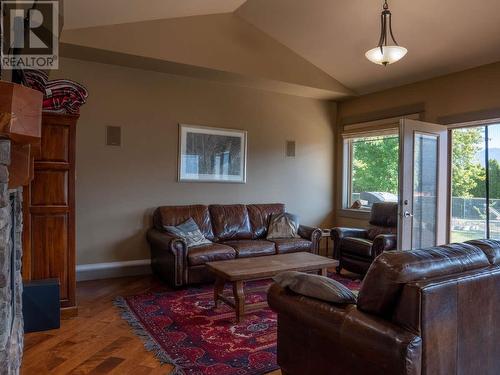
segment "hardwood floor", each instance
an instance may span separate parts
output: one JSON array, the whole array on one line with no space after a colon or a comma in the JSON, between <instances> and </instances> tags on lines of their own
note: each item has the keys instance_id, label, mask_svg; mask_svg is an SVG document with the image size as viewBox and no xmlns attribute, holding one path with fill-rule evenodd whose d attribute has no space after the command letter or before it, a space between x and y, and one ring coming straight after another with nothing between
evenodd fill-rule
<instances>
[{"instance_id":1,"label":"hardwood floor","mask_svg":"<svg viewBox=\"0 0 500 375\"><path fill-rule=\"evenodd\" d=\"M52 375L65 374L79 375L84 374L128 374L141 375L168 374L172 371L172 367L167 365L160 365L153 355L144 349L142 340L134 335L128 324L119 315L117 310L112 303L113 298L118 295L127 295L141 292L147 290L155 284L154 278L147 276L114 279L90 281L78 283L77 288L77 297L79 312L77 317L66 320L62 320L60 329L36 333L26 334L23 364L21 371L22 375L37 375L48 374ZM281 371L274 371L270 375L280 375Z\"/></svg>"}]
</instances>

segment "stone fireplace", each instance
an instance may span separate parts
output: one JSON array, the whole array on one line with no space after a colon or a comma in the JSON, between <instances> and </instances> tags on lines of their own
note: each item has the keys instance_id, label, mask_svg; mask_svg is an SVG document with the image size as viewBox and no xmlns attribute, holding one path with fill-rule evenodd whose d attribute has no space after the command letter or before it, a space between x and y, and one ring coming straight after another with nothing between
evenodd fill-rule
<instances>
[{"instance_id":1,"label":"stone fireplace","mask_svg":"<svg viewBox=\"0 0 500 375\"><path fill-rule=\"evenodd\" d=\"M8 82L0 81L0 375L14 375L19 373L23 352L24 330L23 320L22 297L23 281L22 277L23 195L23 186L28 186L32 182L34 167L33 163L34 157L33 152L40 147L41 131L42 93L26 87Z\"/></svg>"},{"instance_id":2,"label":"stone fireplace","mask_svg":"<svg viewBox=\"0 0 500 375\"><path fill-rule=\"evenodd\" d=\"M0 365L0 374L15 374L19 372L22 355L23 343L22 286L21 266L22 258L22 188L9 189L9 173L8 168L10 164L11 140L1 139L0 144Z\"/></svg>"}]
</instances>

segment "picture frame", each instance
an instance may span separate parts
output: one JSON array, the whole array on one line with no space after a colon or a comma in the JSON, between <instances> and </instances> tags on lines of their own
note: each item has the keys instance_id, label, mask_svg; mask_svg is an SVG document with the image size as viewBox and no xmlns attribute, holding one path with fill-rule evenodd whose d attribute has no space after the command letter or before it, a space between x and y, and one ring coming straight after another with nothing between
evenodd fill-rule
<instances>
[{"instance_id":1,"label":"picture frame","mask_svg":"<svg viewBox=\"0 0 500 375\"><path fill-rule=\"evenodd\" d=\"M247 131L234 129L220 128L196 125L184 124L179 125L178 182L209 182L232 183L246 183L247 136Z\"/></svg>"}]
</instances>

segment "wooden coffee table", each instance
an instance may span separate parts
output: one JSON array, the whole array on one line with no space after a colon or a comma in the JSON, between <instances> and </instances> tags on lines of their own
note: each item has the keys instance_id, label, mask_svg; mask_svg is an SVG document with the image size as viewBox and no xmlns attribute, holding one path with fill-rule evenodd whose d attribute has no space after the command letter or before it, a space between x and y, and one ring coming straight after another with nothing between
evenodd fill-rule
<instances>
[{"instance_id":1,"label":"wooden coffee table","mask_svg":"<svg viewBox=\"0 0 500 375\"><path fill-rule=\"evenodd\" d=\"M214 300L216 308L219 305L219 301L222 301L235 309L237 322L240 322L246 311L255 310L267 306L267 302L263 302L245 305L244 282L249 281L270 278L284 271L301 271L305 272L316 271L320 274L326 276L328 268L337 267L338 261L332 259L306 252L293 253L249 258L242 258L230 260L210 262L206 264L207 268L216 275L216 280L214 288ZM223 294L224 287L226 282L232 283L233 296Z\"/></svg>"}]
</instances>

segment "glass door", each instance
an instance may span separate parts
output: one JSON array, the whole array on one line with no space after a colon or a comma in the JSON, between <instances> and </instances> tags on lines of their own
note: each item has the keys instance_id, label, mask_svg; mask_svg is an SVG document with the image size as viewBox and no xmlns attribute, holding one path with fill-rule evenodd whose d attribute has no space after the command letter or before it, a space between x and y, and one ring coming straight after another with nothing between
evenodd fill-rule
<instances>
[{"instance_id":1,"label":"glass door","mask_svg":"<svg viewBox=\"0 0 500 375\"><path fill-rule=\"evenodd\" d=\"M444 126L408 119L402 119L400 123L400 163L398 244L398 248L404 250L423 248L446 243L447 215L447 176L448 172L447 163L447 130Z\"/></svg>"},{"instance_id":2,"label":"glass door","mask_svg":"<svg viewBox=\"0 0 500 375\"><path fill-rule=\"evenodd\" d=\"M457 128L451 130L451 199L451 212L450 235L451 242L462 242L467 240L485 238L500 239L500 124L495 123L486 125Z\"/></svg>"}]
</instances>

